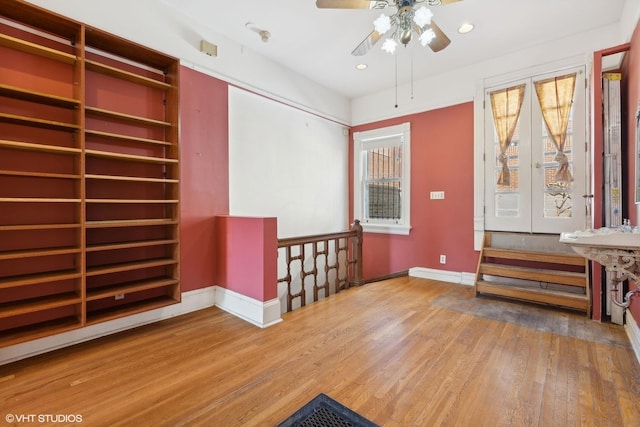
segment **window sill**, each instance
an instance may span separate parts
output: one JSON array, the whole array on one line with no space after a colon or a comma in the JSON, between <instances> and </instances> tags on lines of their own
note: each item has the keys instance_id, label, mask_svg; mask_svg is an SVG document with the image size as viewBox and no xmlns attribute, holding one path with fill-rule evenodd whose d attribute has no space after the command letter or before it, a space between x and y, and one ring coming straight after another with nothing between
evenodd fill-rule
<instances>
[{"instance_id":1,"label":"window sill","mask_svg":"<svg viewBox=\"0 0 640 427\"><path fill-rule=\"evenodd\" d=\"M361 223L364 232L386 234L409 235L411 227L406 225L384 224L373 224Z\"/></svg>"}]
</instances>

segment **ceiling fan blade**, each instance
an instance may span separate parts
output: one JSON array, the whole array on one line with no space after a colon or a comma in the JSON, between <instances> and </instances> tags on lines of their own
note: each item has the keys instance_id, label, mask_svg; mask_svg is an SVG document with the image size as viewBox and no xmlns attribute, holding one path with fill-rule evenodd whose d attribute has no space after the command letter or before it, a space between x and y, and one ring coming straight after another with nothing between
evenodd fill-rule
<instances>
[{"instance_id":1,"label":"ceiling fan blade","mask_svg":"<svg viewBox=\"0 0 640 427\"><path fill-rule=\"evenodd\" d=\"M316 3L317 8L325 8L348 9L367 9L371 8L372 2L368 0L317 0Z\"/></svg>"},{"instance_id":2,"label":"ceiling fan blade","mask_svg":"<svg viewBox=\"0 0 640 427\"><path fill-rule=\"evenodd\" d=\"M445 48L450 44L450 40L442 30L441 30L432 20L430 24L425 25L424 30L429 29L429 28L433 30L436 36L429 44L429 46L433 52L438 52Z\"/></svg>"},{"instance_id":3,"label":"ceiling fan blade","mask_svg":"<svg viewBox=\"0 0 640 427\"><path fill-rule=\"evenodd\" d=\"M350 53L354 56L363 56L382 38L381 34L374 30Z\"/></svg>"}]
</instances>

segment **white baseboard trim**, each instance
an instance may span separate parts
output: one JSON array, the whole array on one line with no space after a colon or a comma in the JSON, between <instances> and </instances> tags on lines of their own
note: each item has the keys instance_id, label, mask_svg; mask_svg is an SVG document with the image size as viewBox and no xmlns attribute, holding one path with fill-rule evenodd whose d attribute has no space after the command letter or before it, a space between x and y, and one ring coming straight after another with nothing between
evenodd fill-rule
<instances>
[{"instance_id":1,"label":"white baseboard trim","mask_svg":"<svg viewBox=\"0 0 640 427\"><path fill-rule=\"evenodd\" d=\"M212 286L182 293L182 298L180 303L126 317L113 320L46 337L18 344L0 349L0 365L2 365L62 348L99 338L105 336L203 309L216 306L253 324L264 328L280 322L280 304L279 300L268 301L264 303L217 286Z\"/></svg>"},{"instance_id":2,"label":"white baseboard trim","mask_svg":"<svg viewBox=\"0 0 640 427\"><path fill-rule=\"evenodd\" d=\"M409 276L427 279L436 280L470 286L473 286L475 281L475 273L457 272L432 269L420 267L414 267L409 269Z\"/></svg>"},{"instance_id":3,"label":"white baseboard trim","mask_svg":"<svg viewBox=\"0 0 640 427\"><path fill-rule=\"evenodd\" d=\"M280 302L277 298L269 301L263 302L254 299L230 290L216 286L215 299L215 306L261 328L265 328L281 322Z\"/></svg>"},{"instance_id":4,"label":"white baseboard trim","mask_svg":"<svg viewBox=\"0 0 640 427\"><path fill-rule=\"evenodd\" d=\"M626 318L625 329L630 340L631 345L634 351L638 363L640 363L640 328L638 325L637 321L633 316L630 310L626 309Z\"/></svg>"}]
</instances>

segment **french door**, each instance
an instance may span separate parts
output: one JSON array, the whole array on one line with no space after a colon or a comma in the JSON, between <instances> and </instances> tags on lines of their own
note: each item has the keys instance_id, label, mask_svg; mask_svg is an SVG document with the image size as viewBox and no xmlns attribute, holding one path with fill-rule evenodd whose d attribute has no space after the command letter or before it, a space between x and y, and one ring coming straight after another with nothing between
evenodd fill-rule
<instances>
[{"instance_id":1,"label":"french door","mask_svg":"<svg viewBox=\"0 0 640 427\"><path fill-rule=\"evenodd\" d=\"M585 75L584 66L573 69L536 76L485 89L485 230L544 233L557 233L585 228L585 202L583 196L586 192L587 177L585 173L586 151L586 126ZM536 84L575 73L576 78L563 149L559 150L550 135L536 91ZM511 90L513 87L522 92L519 113L509 144L501 148L492 105L492 94ZM563 162L567 164L573 180L562 180L556 175ZM500 179L505 172L508 167L508 180ZM508 115L515 117L512 111Z\"/></svg>"}]
</instances>

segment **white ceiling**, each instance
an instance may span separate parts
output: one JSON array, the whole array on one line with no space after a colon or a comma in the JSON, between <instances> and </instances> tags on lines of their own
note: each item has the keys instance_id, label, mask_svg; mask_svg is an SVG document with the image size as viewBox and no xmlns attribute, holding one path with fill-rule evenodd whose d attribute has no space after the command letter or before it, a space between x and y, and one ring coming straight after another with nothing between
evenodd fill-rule
<instances>
[{"instance_id":1,"label":"white ceiling","mask_svg":"<svg viewBox=\"0 0 640 427\"><path fill-rule=\"evenodd\" d=\"M355 98L393 87L396 81L396 58L380 50L381 42L363 57L353 57L350 52L372 31L372 22L382 12L374 10L317 9L314 0L162 0L174 9L212 30L348 98ZM444 6L433 7L434 20L453 42L438 54L414 41L407 47L396 52L399 84L409 83L413 69L413 79L417 80L492 58L515 52L521 49L620 22L626 0L465 0ZM247 23L270 32L271 36L267 43L262 42L259 35L247 27ZM475 24L474 32L464 35L457 34L457 28L466 21ZM355 67L360 61L369 65L365 71L358 71ZM394 9L387 8L384 13L391 14Z\"/></svg>"}]
</instances>

